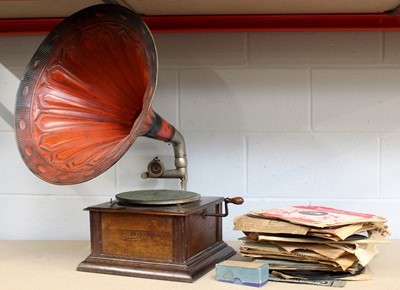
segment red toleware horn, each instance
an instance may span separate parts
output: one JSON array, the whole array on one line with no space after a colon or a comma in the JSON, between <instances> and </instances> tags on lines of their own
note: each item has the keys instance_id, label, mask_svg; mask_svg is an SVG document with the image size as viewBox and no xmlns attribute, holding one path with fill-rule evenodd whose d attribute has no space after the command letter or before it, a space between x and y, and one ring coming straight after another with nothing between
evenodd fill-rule
<instances>
[{"instance_id":1,"label":"red toleware horn","mask_svg":"<svg viewBox=\"0 0 400 290\"><path fill-rule=\"evenodd\" d=\"M155 92L157 79L157 53L152 35L140 17L130 10L120 5L95 5L82 10L65 19L46 37L30 61L18 90L15 117L15 131L19 150L24 161L31 171L45 181L56 184L74 184L84 182L98 176L117 162L130 147L138 136L144 136L172 143L174 147L176 169L167 170L160 176L158 171L157 177L180 178L182 182L182 189L186 190L187 172L185 145L182 135L171 125L152 110L151 103ZM143 177L155 177L150 171Z\"/></svg>"}]
</instances>

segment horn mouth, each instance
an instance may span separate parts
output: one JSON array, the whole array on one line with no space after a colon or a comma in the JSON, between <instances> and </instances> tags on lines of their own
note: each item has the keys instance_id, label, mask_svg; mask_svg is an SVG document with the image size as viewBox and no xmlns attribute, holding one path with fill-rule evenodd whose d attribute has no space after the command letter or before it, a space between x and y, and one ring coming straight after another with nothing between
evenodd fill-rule
<instances>
[{"instance_id":1,"label":"horn mouth","mask_svg":"<svg viewBox=\"0 0 400 290\"><path fill-rule=\"evenodd\" d=\"M58 184L76 184L92 179L107 170L121 158L140 134L151 106L156 86L157 68L157 53L151 33L140 17L130 10L121 6L105 4L93 6L82 10L67 18L46 37L30 61L18 91L15 115L15 129L17 142L21 156L30 170L39 177L48 182Z\"/></svg>"}]
</instances>

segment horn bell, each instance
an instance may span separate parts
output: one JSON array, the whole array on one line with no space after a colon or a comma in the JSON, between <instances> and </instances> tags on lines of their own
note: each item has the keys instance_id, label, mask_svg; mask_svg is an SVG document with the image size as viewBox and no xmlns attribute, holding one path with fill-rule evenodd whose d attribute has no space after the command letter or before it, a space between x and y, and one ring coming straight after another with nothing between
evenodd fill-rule
<instances>
[{"instance_id":1,"label":"horn bell","mask_svg":"<svg viewBox=\"0 0 400 290\"><path fill-rule=\"evenodd\" d=\"M65 19L46 37L30 61L18 90L15 117L15 130L18 147L23 160L31 171L45 181L56 184L74 184L87 181L103 173L119 160L139 136L147 136L168 142L174 137L175 128L152 111L151 104L157 83L157 53L152 35L140 17L130 10L118 5L94 5L82 10Z\"/></svg>"}]
</instances>

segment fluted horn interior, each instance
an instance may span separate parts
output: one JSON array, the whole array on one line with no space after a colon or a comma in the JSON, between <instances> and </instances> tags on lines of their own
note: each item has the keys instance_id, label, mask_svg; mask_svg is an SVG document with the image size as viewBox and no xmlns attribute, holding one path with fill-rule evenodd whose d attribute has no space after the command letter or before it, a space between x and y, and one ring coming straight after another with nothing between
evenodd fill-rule
<instances>
[{"instance_id":1,"label":"fluted horn interior","mask_svg":"<svg viewBox=\"0 0 400 290\"><path fill-rule=\"evenodd\" d=\"M86 181L102 173L118 161L140 134L149 112L156 85L157 69L157 57L153 39L149 31L139 16L124 7L116 5L96 5L80 11L65 20L47 36L36 52L28 66L18 91L15 119L15 127L18 146L23 159L32 172L48 182L59 184L72 184Z\"/></svg>"}]
</instances>

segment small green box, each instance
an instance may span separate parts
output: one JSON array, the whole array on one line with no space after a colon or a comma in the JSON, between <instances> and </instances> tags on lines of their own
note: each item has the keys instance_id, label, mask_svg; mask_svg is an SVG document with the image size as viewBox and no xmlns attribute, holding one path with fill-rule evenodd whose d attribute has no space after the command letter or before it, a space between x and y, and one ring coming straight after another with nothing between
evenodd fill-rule
<instances>
[{"instance_id":1,"label":"small green box","mask_svg":"<svg viewBox=\"0 0 400 290\"><path fill-rule=\"evenodd\" d=\"M218 281L228 282L236 284L260 287L266 284L268 280L269 276L269 266L267 263L249 262L235 261L227 260L216 265L216 277Z\"/></svg>"}]
</instances>

